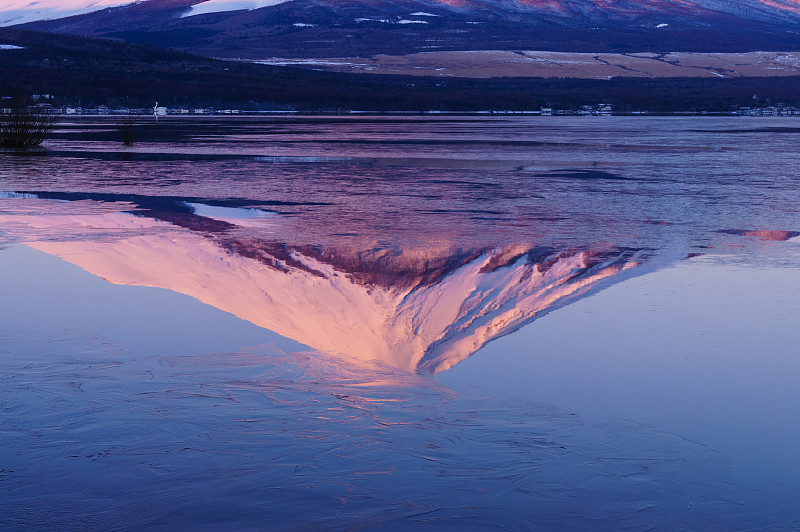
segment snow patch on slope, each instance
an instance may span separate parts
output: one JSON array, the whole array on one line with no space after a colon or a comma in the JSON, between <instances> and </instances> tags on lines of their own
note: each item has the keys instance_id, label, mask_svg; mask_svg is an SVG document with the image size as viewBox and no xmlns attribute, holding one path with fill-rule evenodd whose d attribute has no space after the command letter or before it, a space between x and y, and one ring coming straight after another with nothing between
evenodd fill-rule
<instances>
[{"instance_id":1,"label":"snow patch on slope","mask_svg":"<svg viewBox=\"0 0 800 532\"><path fill-rule=\"evenodd\" d=\"M188 17L197 15L221 12L244 10L253 10L270 6L278 5L289 0L210 0L193 6L181 17Z\"/></svg>"},{"instance_id":2,"label":"snow patch on slope","mask_svg":"<svg viewBox=\"0 0 800 532\"><path fill-rule=\"evenodd\" d=\"M5 0L0 7L0 26L8 26L43 20L57 19L101 10L106 8L132 4L131 0L69 0L58 2L44 2L32 0Z\"/></svg>"}]
</instances>

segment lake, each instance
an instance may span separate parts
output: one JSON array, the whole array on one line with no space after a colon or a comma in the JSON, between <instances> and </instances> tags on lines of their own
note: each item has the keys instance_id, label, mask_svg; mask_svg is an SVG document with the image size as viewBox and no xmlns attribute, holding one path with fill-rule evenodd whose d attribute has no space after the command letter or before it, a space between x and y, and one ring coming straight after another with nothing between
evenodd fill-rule
<instances>
[{"instance_id":1,"label":"lake","mask_svg":"<svg viewBox=\"0 0 800 532\"><path fill-rule=\"evenodd\" d=\"M39 154L0 154L0 409L0 528L115 530L487 530L749 530L800 529L800 386L800 164L800 122L793 118L428 116L142 117L133 127L134 146L123 147L116 118L65 118Z\"/></svg>"}]
</instances>

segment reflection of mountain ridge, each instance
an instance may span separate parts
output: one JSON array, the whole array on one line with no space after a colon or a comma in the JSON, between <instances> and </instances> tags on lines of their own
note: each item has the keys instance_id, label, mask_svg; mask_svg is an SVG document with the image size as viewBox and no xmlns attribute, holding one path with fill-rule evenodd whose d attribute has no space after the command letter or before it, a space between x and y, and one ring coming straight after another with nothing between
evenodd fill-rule
<instances>
[{"instance_id":1,"label":"reflection of mountain ridge","mask_svg":"<svg viewBox=\"0 0 800 532\"><path fill-rule=\"evenodd\" d=\"M409 360L415 369L433 372L450 367L479 349L489 341L513 332L542 314L584 295L607 277L611 277L636 264L643 251L631 248L616 248L604 251L555 250L549 247L516 245L497 249L464 250L460 249L438 249L433 255L380 248L356 251L318 246L291 246L284 243L222 238L218 242L230 251L287 274L295 270L324 279L343 274L355 285L359 285L370 291L377 289L403 296L397 307L393 321L410 320L415 330L421 329L426 318L428 300L441 298L428 292L447 291L446 287L459 286L464 292L461 307L455 312L450 308L453 323L442 325L441 336L426 347L420 345ZM475 286L469 294L460 283L447 278L457 279L466 270L476 280L469 280ZM555 268L556 274L549 280L547 272ZM404 350L393 348L394 356ZM332 268L328 274L322 264ZM503 279L499 283L489 278ZM398 360L390 360L397 366Z\"/></svg>"},{"instance_id":2,"label":"reflection of mountain ridge","mask_svg":"<svg viewBox=\"0 0 800 532\"><path fill-rule=\"evenodd\" d=\"M233 239L221 238L219 242L223 247L239 255L256 260L268 266L287 272L292 268L300 269L318 277L327 278L326 274L309 266L306 261L298 260L298 255L333 267L336 272L345 274L355 283L370 287L381 287L388 290L412 289L440 282L444 277L481 256L486 250L448 250L448 255L429 255L421 256L377 246L371 249L361 250L354 254L342 249L310 245L300 246L250 239L233 238Z\"/></svg>"},{"instance_id":3,"label":"reflection of mountain ridge","mask_svg":"<svg viewBox=\"0 0 800 532\"><path fill-rule=\"evenodd\" d=\"M345 354L365 360L378 359L403 369L436 372L453 366L490 341L514 331L550 310L563 306L607 284L641 260L643 251L629 248L563 249L523 244L463 248L446 240L421 246L362 245L347 237L324 245L290 244L266 238L233 220L219 220L195 214L191 209L139 209L126 212L49 216L45 214L17 218L34 229L31 246L60 257L114 283L162 287L190 296L321 351ZM123 230L119 238L93 238L93 231ZM53 238L52 228L68 238ZM145 227L144 233L129 232Z\"/></svg>"}]
</instances>

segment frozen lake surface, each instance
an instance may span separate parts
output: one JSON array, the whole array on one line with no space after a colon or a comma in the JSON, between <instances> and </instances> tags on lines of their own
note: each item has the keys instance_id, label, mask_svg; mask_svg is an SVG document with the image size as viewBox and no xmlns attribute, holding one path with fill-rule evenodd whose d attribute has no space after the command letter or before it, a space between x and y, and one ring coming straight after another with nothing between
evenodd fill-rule
<instances>
[{"instance_id":1,"label":"frozen lake surface","mask_svg":"<svg viewBox=\"0 0 800 532\"><path fill-rule=\"evenodd\" d=\"M800 387L800 187L800 123L793 119L546 117L238 117L231 119L145 119L135 126L135 146L123 148L114 120L82 119L61 124L41 155L0 154L0 410L0 528L27 527L39 529L358 530L366 529L751 530L800 528Z\"/></svg>"}]
</instances>

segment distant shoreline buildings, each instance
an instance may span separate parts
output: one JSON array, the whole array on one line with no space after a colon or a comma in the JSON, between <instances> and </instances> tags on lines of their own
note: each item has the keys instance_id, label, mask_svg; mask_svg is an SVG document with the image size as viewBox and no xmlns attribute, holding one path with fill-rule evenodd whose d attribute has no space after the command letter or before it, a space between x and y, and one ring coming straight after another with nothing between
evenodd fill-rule
<instances>
[{"instance_id":1,"label":"distant shoreline buildings","mask_svg":"<svg viewBox=\"0 0 800 532\"><path fill-rule=\"evenodd\" d=\"M676 111L672 113L654 112L643 110L624 112L614 111L611 105L603 104L596 106L583 106L579 109L566 109L544 108L537 110L486 110L464 111L425 110L415 111L375 111L353 110L326 110L315 112L291 110L250 110L226 108L177 108L169 107L159 108L158 116L213 116L248 115L305 114L332 115L340 114L361 115L497 115L556 116L740 116L763 117L800 117L800 107L773 107L759 108L743 107L730 111ZM53 108L56 114L70 116L94 115L99 116L153 116L153 109L109 108L105 106L87 108L66 106L62 108Z\"/></svg>"}]
</instances>

